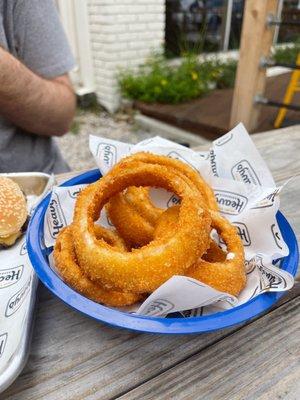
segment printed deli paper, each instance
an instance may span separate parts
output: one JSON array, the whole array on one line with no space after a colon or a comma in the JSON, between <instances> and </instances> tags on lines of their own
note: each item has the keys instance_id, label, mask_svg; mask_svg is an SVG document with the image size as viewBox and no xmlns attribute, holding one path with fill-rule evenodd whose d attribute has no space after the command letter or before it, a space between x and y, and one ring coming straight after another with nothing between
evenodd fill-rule
<instances>
[{"instance_id":1,"label":"printed deli paper","mask_svg":"<svg viewBox=\"0 0 300 400\"><path fill-rule=\"evenodd\" d=\"M247 285L237 299L229 294L219 292L200 282L184 276L174 276L148 297L143 304L128 308L127 311L145 315L162 316L179 311L184 317L207 314L239 305L264 292L289 290L293 285L293 277L288 273L273 265L273 261L288 255L288 248L283 239L275 217L279 206L279 194L282 187L277 187L269 170L242 124L214 142L208 152L197 152L157 136L133 145L90 135L90 149L103 176L124 156L142 151L164 155L181 160L200 172L213 189L222 214L236 226L244 245L246 262ZM52 247L60 230L72 221L76 196L85 185L69 187L54 187L50 204L45 217L45 243L47 247ZM166 208L178 203L176 196L161 189L151 189L151 196L154 203L162 208ZM111 224L102 210L99 222L108 228Z\"/></svg>"},{"instance_id":2,"label":"printed deli paper","mask_svg":"<svg viewBox=\"0 0 300 400\"><path fill-rule=\"evenodd\" d=\"M32 292L35 288L34 273L28 258L26 249L25 236L16 245L9 249L0 251L0 374L6 366L11 357L15 353L24 333L24 325L27 319L30 301Z\"/></svg>"},{"instance_id":3,"label":"printed deli paper","mask_svg":"<svg viewBox=\"0 0 300 400\"><path fill-rule=\"evenodd\" d=\"M35 294L37 279L28 257L25 234L14 246L0 250L0 374L5 371L11 359L17 352L27 326L32 298ZM33 212L33 208L37 203L48 191L53 184L54 179L52 176L48 182L43 194L40 196L31 195L27 196L27 206L29 215Z\"/></svg>"}]
</instances>

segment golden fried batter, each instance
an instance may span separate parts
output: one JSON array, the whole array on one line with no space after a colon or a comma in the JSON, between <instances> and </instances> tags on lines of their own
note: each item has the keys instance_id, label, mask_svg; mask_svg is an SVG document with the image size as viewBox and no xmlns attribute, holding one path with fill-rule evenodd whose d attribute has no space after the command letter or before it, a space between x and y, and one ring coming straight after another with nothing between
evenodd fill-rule
<instances>
[{"instance_id":1,"label":"golden fried batter","mask_svg":"<svg viewBox=\"0 0 300 400\"><path fill-rule=\"evenodd\" d=\"M61 231L56 241L54 249L54 259L56 268L63 280L71 286L77 291L87 297L96 302L115 307L134 304L142 298L140 295L128 292L121 292L105 289L99 284L88 279L79 266L77 261L74 249L72 231L72 224ZM107 230L95 226L95 230L97 239L107 239L113 244L118 244L119 248L125 250L116 234Z\"/></svg>"}]
</instances>

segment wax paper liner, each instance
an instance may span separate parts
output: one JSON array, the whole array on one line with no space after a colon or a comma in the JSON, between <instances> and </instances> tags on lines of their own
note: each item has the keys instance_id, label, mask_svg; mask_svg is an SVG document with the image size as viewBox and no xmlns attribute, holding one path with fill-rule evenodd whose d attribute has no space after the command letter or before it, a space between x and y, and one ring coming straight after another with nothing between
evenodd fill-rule
<instances>
[{"instance_id":1,"label":"wax paper liner","mask_svg":"<svg viewBox=\"0 0 300 400\"><path fill-rule=\"evenodd\" d=\"M237 298L229 294L220 292L194 279L183 276L174 276L162 285L141 304L122 309L128 312L163 317L171 313L179 312L185 317L208 314L239 305L264 292L289 290L294 284L293 276L275 265L273 262L288 255L288 248L282 237L276 218L276 214L279 208L279 194L283 187L276 187L271 173L242 124L239 124L236 128L212 143L211 150L198 152L160 137L154 137L134 145L96 136L90 136L90 149L102 174L106 174L122 157L142 151L164 155L181 160L197 170L213 188L221 213L235 225L243 242L245 253L247 277L246 287ZM44 237L46 247L52 247L60 230L72 222L74 206L77 194L87 185L79 185L71 187L55 187L45 217L45 226ZM166 208L178 203L178 197L162 189L151 189L151 200L158 206ZM107 227L112 226L103 210L98 222ZM52 258L49 263L55 269Z\"/></svg>"},{"instance_id":2,"label":"wax paper liner","mask_svg":"<svg viewBox=\"0 0 300 400\"><path fill-rule=\"evenodd\" d=\"M25 332L24 325L27 321L31 296L32 292L35 288L34 271L28 257L26 246L26 241L24 234L13 247L0 250L0 374L6 367L18 349L22 336ZM41 196L30 195L27 199L28 214L32 213L37 202L48 192L54 181L54 177L51 177L44 192Z\"/></svg>"}]
</instances>

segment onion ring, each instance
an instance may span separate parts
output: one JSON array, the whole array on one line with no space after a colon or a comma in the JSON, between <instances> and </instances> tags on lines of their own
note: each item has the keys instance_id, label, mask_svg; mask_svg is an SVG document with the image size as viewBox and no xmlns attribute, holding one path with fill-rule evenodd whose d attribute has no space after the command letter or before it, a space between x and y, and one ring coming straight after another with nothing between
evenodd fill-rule
<instances>
[{"instance_id":1,"label":"onion ring","mask_svg":"<svg viewBox=\"0 0 300 400\"><path fill-rule=\"evenodd\" d=\"M202 258L204 261L213 262L224 262L226 259L226 252L223 251L214 240L211 240L210 243L209 247L206 252L203 256Z\"/></svg>"},{"instance_id":2,"label":"onion ring","mask_svg":"<svg viewBox=\"0 0 300 400\"><path fill-rule=\"evenodd\" d=\"M161 238L167 235L172 236L177 229L177 225L179 210L179 206L174 206L165 210L161 215L155 228L154 233L154 238ZM220 262L226 260L226 254L217 244L214 240L211 240L208 248L206 252L202 256L203 260L210 262L216 262L216 261Z\"/></svg>"},{"instance_id":3,"label":"onion ring","mask_svg":"<svg viewBox=\"0 0 300 400\"><path fill-rule=\"evenodd\" d=\"M142 217L153 225L157 225L156 224L163 211L161 208L155 206L152 202L150 198L149 189L151 188L143 187L136 187L134 186L127 188L125 192L124 191L124 196L129 204L131 204Z\"/></svg>"},{"instance_id":4,"label":"onion ring","mask_svg":"<svg viewBox=\"0 0 300 400\"><path fill-rule=\"evenodd\" d=\"M209 262L200 259L187 271L187 275L200 281L220 291L228 293L237 296L246 285L246 278L244 262L244 252L243 245L235 227L227 220L217 213L214 213L212 220L212 227L216 229L218 233L226 244L228 253L225 261L221 262Z\"/></svg>"},{"instance_id":5,"label":"onion ring","mask_svg":"<svg viewBox=\"0 0 300 400\"><path fill-rule=\"evenodd\" d=\"M153 221L149 221L143 216L139 212L136 207L136 204L129 203L126 194L119 193L111 198L105 207L110 220L116 228L119 234L125 241L129 248L137 248L147 244L153 240L154 225ZM138 191L145 188L130 187L129 189L138 189Z\"/></svg>"},{"instance_id":6,"label":"onion ring","mask_svg":"<svg viewBox=\"0 0 300 400\"><path fill-rule=\"evenodd\" d=\"M108 243L108 244L121 250L126 251L128 250L126 245L122 237L121 237L114 231L95 224L94 226L94 230L96 238L99 240L101 239Z\"/></svg>"},{"instance_id":7,"label":"onion ring","mask_svg":"<svg viewBox=\"0 0 300 400\"><path fill-rule=\"evenodd\" d=\"M211 220L208 212L203 207L203 198L193 184L188 184L174 168L138 162L133 159L118 163L110 172L97 182L89 186L80 193L76 202L73 226L73 233L76 253L79 264L89 278L102 284L107 288L130 291L141 293L153 291L172 276L176 274L182 274L206 251L209 243L210 224ZM137 186L146 186L161 187L174 193L182 200L178 218L178 229L172 238L155 239L144 247L125 253L109 245L103 241L97 241L93 229L94 222L99 216L101 210L110 198L128 187Z\"/></svg>"},{"instance_id":8,"label":"onion ring","mask_svg":"<svg viewBox=\"0 0 300 400\"><path fill-rule=\"evenodd\" d=\"M246 278L244 264L244 249L240 238L237 233L236 228L227 220L218 213L212 212L212 227L215 228L224 241L227 247L227 259L225 252L213 241L210 242L210 247L206 253L190 268L184 274L196 279L220 291L237 296L244 287L246 283ZM162 238L165 235L172 236L178 228L177 223L178 220L179 206L175 206L166 210L160 218L154 233L154 237Z\"/></svg>"},{"instance_id":9,"label":"onion ring","mask_svg":"<svg viewBox=\"0 0 300 400\"><path fill-rule=\"evenodd\" d=\"M77 262L73 243L72 226L68 226L60 232L56 241L53 254L56 268L63 280L77 291L83 295L98 303L102 303L109 306L119 307L133 304L142 299L140 295L128 292L122 292L107 290L100 285L88 279L84 274ZM102 238L105 239L125 250L122 244L113 232L95 226L95 232L98 239Z\"/></svg>"},{"instance_id":10,"label":"onion ring","mask_svg":"<svg viewBox=\"0 0 300 400\"><path fill-rule=\"evenodd\" d=\"M110 219L120 234L129 246L134 247L138 247L143 246L153 240L153 235L155 226L163 210L153 205L149 196L149 190L146 188L130 187L123 193L119 193L108 202L106 209ZM152 164L175 168L185 179L189 179L192 182L202 195L207 208L211 210L218 211L218 206L213 191L198 172L191 167L178 160L163 156L146 153L141 152L125 158L121 161L120 165L124 165L132 160L139 161L147 164Z\"/></svg>"},{"instance_id":11,"label":"onion ring","mask_svg":"<svg viewBox=\"0 0 300 400\"><path fill-rule=\"evenodd\" d=\"M176 159L170 158L170 157L143 152L139 152L122 160L122 164L125 164L127 160L133 159L147 164L154 164L162 166L174 168L183 175L185 175L195 186L199 191L203 197L204 201L207 205L210 210L218 211L218 205L212 189L206 182L198 171L194 169L190 166Z\"/></svg>"}]
</instances>

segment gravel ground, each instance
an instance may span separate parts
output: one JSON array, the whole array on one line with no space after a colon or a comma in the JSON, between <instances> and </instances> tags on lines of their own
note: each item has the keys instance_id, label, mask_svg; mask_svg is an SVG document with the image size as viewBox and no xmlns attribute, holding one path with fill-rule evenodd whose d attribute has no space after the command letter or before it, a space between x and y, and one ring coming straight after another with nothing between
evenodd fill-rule
<instances>
[{"instance_id":1,"label":"gravel ground","mask_svg":"<svg viewBox=\"0 0 300 400\"><path fill-rule=\"evenodd\" d=\"M153 135L150 133L135 129L130 117L125 114L118 114L113 117L105 112L96 113L79 111L75 119L72 131L62 137L57 139L58 144L64 157L69 164L72 170L90 169L95 167L95 163L89 150L88 141L89 135L91 134L127 142L136 143Z\"/></svg>"},{"instance_id":2,"label":"gravel ground","mask_svg":"<svg viewBox=\"0 0 300 400\"><path fill-rule=\"evenodd\" d=\"M192 134L182 130L141 115L137 115L135 120L132 110L127 113L118 113L113 116L104 111L100 111L95 112L78 110L71 132L62 137L57 139L58 144L64 157L69 164L72 170L92 169L95 165L92 155L90 153L88 143L90 133L91 134L130 143L137 143L145 139L158 135L179 143L188 143L191 147L200 145L207 144L208 140L197 135Z\"/></svg>"}]
</instances>

